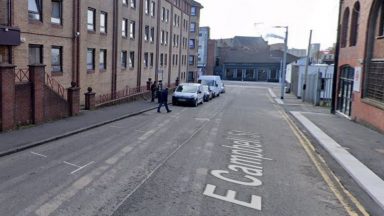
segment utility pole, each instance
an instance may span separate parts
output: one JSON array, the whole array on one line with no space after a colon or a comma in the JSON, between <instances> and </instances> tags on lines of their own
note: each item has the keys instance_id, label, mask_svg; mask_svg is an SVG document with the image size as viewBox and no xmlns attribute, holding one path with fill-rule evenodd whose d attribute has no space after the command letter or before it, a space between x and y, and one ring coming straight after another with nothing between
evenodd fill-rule
<instances>
[{"instance_id":1,"label":"utility pole","mask_svg":"<svg viewBox=\"0 0 384 216\"><path fill-rule=\"evenodd\" d=\"M312 31L311 29L310 31L309 42L308 46L306 62L305 69L304 82L302 90L303 90L302 95L302 99L303 103L305 101L306 93L307 81L308 71L309 59L311 48Z\"/></svg>"},{"instance_id":2,"label":"utility pole","mask_svg":"<svg viewBox=\"0 0 384 216\"><path fill-rule=\"evenodd\" d=\"M284 45L284 49L283 66L282 76L281 93L281 99L284 99L285 83L286 69L287 55L287 51L288 35L288 26L285 26L286 32L285 31Z\"/></svg>"}]
</instances>

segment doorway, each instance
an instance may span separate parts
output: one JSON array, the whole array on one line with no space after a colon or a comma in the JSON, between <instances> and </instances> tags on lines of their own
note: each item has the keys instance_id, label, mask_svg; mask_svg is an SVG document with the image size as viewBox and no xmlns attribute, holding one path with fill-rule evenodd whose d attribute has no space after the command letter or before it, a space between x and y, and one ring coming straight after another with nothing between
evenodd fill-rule
<instances>
[{"instance_id":1,"label":"doorway","mask_svg":"<svg viewBox=\"0 0 384 216\"><path fill-rule=\"evenodd\" d=\"M338 98L338 103L337 110L347 116L351 116L352 109L352 95L353 91L354 75L354 68L353 68L349 66L344 66L341 70L339 81Z\"/></svg>"}]
</instances>

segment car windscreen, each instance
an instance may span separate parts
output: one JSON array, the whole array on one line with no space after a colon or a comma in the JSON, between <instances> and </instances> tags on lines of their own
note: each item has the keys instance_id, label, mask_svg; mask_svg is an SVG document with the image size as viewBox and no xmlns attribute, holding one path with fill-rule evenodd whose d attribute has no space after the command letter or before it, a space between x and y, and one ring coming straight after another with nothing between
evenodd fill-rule
<instances>
[{"instance_id":1,"label":"car windscreen","mask_svg":"<svg viewBox=\"0 0 384 216\"><path fill-rule=\"evenodd\" d=\"M201 80L201 84L204 84L210 86L214 86L214 80Z\"/></svg>"},{"instance_id":2,"label":"car windscreen","mask_svg":"<svg viewBox=\"0 0 384 216\"><path fill-rule=\"evenodd\" d=\"M197 91L197 87L195 86L181 85L177 87L176 92L191 93L195 93Z\"/></svg>"}]
</instances>

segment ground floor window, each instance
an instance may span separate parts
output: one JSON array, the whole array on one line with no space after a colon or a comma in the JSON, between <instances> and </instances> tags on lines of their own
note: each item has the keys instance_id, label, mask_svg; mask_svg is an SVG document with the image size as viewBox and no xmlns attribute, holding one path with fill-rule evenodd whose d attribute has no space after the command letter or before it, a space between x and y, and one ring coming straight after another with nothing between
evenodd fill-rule
<instances>
[{"instance_id":1,"label":"ground floor window","mask_svg":"<svg viewBox=\"0 0 384 216\"><path fill-rule=\"evenodd\" d=\"M365 97L381 102L384 102L384 62L373 61L375 62L369 62L369 68L366 74L366 86Z\"/></svg>"},{"instance_id":2,"label":"ground floor window","mask_svg":"<svg viewBox=\"0 0 384 216\"><path fill-rule=\"evenodd\" d=\"M30 44L29 47L29 64L42 64L43 62L43 46L41 45Z\"/></svg>"}]
</instances>

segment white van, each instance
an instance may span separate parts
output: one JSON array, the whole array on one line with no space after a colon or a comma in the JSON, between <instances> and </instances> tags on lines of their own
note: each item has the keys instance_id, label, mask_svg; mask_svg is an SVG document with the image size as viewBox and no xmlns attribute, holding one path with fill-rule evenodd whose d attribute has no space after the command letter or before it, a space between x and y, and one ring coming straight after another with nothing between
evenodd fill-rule
<instances>
[{"instance_id":1,"label":"white van","mask_svg":"<svg viewBox=\"0 0 384 216\"><path fill-rule=\"evenodd\" d=\"M222 88L223 84L221 80L220 76L207 75L203 75L199 77L198 82L202 84L206 84L206 85L210 86L211 89L213 93L213 97L220 96L220 93L222 93Z\"/></svg>"}]
</instances>

